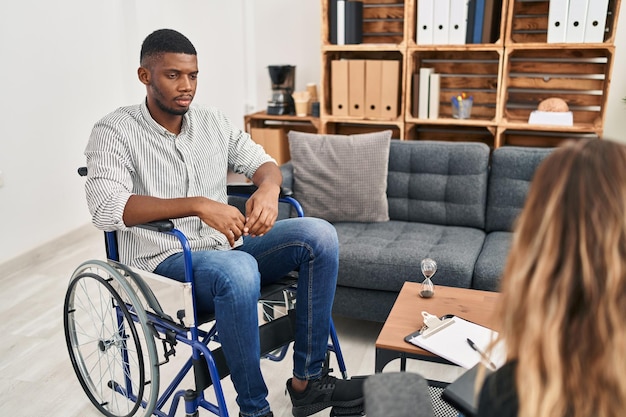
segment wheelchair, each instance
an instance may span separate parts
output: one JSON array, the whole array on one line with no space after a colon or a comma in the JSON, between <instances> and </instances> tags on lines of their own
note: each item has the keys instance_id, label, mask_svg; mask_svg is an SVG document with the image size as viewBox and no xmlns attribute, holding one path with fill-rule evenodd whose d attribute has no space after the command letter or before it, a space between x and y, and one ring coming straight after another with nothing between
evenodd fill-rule
<instances>
[{"instance_id":1,"label":"wheelchair","mask_svg":"<svg viewBox=\"0 0 626 417\"><path fill-rule=\"evenodd\" d=\"M197 317L195 306L191 251L187 238L168 220L137 226L159 233L171 235L181 243L185 261L185 283L127 266L119 262L116 232L104 232L107 260L90 260L83 263L75 270L70 279L64 302L64 329L67 346L72 365L82 387L90 401L105 416L114 417L151 416L174 417L182 400L186 417L198 416L200 407L221 417L228 416L221 380L229 374L213 317ZM261 357L276 361L283 359L294 337L293 330L296 277L295 273L276 283L262 288L259 302L263 312L263 322L259 327L261 346ZM175 355L179 345L186 345L190 351L189 357L161 393L160 369ZM333 352L344 380L348 377L334 325L331 319L328 349L325 367L329 367L329 355ZM242 209L242 199L251 193L250 186L229 187L229 194L241 202L232 204ZM282 192L279 201L302 218L304 214L299 202ZM331 409L331 415L362 415L362 410ZM182 382L191 380L192 388L182 389ZM204 392L213 386L213 395L210 400ZM79 173L86 176L86 168L80 168Z\"/></svg>"}]
</instances>

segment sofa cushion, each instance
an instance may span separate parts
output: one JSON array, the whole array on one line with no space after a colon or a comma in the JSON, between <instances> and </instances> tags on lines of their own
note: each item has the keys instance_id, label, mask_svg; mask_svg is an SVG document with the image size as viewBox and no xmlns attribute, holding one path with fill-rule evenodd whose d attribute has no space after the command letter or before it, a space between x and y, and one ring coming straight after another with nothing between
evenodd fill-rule
<instances>
[{"instance_id":1,"label":"sofa cushion","mask_svg":"<svg viewBox=\"0 0 626 417\"><path fill-rule=\"evenodd\" d=\"M475 266L472 284L473 289L493 291L498 291L501 277L507 258L511 244L513 233L501 231L501 232L496 231L487 234L484 244Z\"/></svg>"},{"instance_id":2,"label":"sofa cushion","mask_svg":"<svg viewBox=\"0 0 626 417\"><path fill-rule=\"evenodd\" d=\"M405 281L421 282L424 278L421 273L420 264L422 259L429 257L438 262L438 270L432 279L435 286L441 285L470 288L474 266L484 241L485 234L482 230L471 228L390 220L383 223L362 223L346 222L334 223L339 237L339 264L338 285L350 287L388 291L399 291Z\"/></svg>"},{"instance_id":3,"label":"sofa cushion","mask_svg":"<svg viewBox=\"0 0 626 417\"><path fill-rule=\"evenodd\" d=\"M387 193L389 204L389 215L392 220L397 220L444 225L484 228L489 156L489 149L485 144L479 143L422 141L397 141L393 140L390 149Z\"/></svg>"},{"instance_id":4,"label":"sofa cushion","mask_svg":"<svg viewBox=\"0 0 626 417\"><path fill-rule=\"evenodd\" d=\"M386 190L391 130L380 132L348 136L338 135L320 135L293 131L289 132L289 142L293 168L293 189L307 216L318 217L331 221L381 222L389 220Z\"/></svg>"},{"instance_id":5,"label":"sofa cushion","mask_svg":"<svg viewBox=\"0 0 626 417\"><path fill-rule=\"evenodd\" d=\"M512 231L516 219L523 208L531 181L538 165L552 152L553 148L533 148L506 146L495 149L492 156L487 203L486 218L486 224L485 228L487 232L498 231Z\"/></svg>"}]
</instances>

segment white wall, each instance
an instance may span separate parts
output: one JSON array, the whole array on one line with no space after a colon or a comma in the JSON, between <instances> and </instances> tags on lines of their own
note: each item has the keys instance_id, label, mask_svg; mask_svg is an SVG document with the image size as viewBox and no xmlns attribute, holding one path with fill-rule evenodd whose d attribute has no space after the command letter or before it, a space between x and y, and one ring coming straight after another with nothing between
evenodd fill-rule
<instances>
[{"instance_id":1,"label":"white wall","mask_svg":"<svg viewBox=\"0 0 626 417\"><path fill-rule=\"evenodd\" d=\"M604 130L604 137L626 143L626 103L621 99L626 97L626 65L626 7L622 1L615 41L616 50L614 58L614 64L606 111Z\"/></svg>"},{"instance_id":2,"label":"white wall","mask_svg":"<svg viewBox=\"0 0 626 417\"><path fill-rule=\"evenodd\" d=\"M0 235L0 264L88 223L90 219L84 201L83 180L76 175L76 168L84 163L83 150L94 122L118 106L137 103L143 99L145 91L136 78L140 45L147 34L158 28L167 27L179 30L191 39L199 53L200 80L195 103L218 106L237 123L242 124L245 112L263 109L269 94L269 80L265 66L282 62L297 65L296 83L303 88L306 82L319 80L319 24L320 4L318 0L228 0L179 0L175 2L160 0L112 0L100 1L62 0L47 2L29 0L5 2L0 7L0 76L3 81L3 98L0 102L0 117L3 129L0 141L0 169L5 184L0 189L0 218L3 223Z\"/></svg>"},{"instance_id":3,"label":"white wall","mask_svg":"<svg viewBox=\"0 0 626 417\"><path fill-rule=\"evenodd\" d=\"M270 92L267 64L296 64L296 89L303 90L308 82L320 82L320 0L179 0L175 2L160 0L108 0L104 1L58 0L51 2L14 0L0 5L0 78L3 82L0 118L2 129L0 140L0 168L5 184L0 189L0 264L88 223L89 217L83 196L83 180L76 175L75 169L84 163L83 150L94 122L118 106L139 102L145 94L135 77L141 40L151 31L163 27L175 28L186 34L198 49L201 76L195 103L218 106L237 123L242 123L245 112L264 109ZM626 106L620 101L626 94L626 42L626 10L620 16L617 37L617 49L605 129L605 135L626 142Z\"/></svg>"},{"instance_id":4,"label":"white wall","mask_svg":"<svg viewBox=\"0 0 626 417\"><path fill-rule=\"evenodd\" d=\"M105 2L87 2L75 0L49 2L16 1L8 5L4 2L0 14L0 54L2 61L0 76L3 85L0 112L2 131L0 142L0 169L3 173L4 185L0 190L0 218L3 223L0 235L0 262L52 239L88 221L81 183L75 168L84 163L82 153L86 139L96 118L128 99L124 69L127 65L127 25L133 14L132 4L123 0L112 0Z\"/></svg>"},{"instance_id":5,"label":"white wall","mask_svg":"<svg viewBox=\"0 0 626 417\"><path fill-rule=\"evenodd\" d=\"M249 0L248 3L254 3L254 13L255 25L252 27L254 38L251 50L253 63L250 67L250 72L254 75L253 82L256 86L256 97L251 97L251 103L256 103L256 110L264 110L271 95L271 85L267 68L268 65L296 65L296 91L305 90L308 83L316 83L319 89L321 65L321 4L319 0L299 0L295 1L275 0Z\"/></svg>"}]
</instances>

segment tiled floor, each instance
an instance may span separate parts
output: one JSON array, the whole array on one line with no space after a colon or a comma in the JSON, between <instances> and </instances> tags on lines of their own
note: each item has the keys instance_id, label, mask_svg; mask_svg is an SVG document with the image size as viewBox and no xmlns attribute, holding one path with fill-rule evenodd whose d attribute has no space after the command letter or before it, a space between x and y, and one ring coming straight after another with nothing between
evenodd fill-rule
<instances>
[{"instance_id":1,"label":"tiled floor","mask_svg":"<svg viewBox=\"0 0 626 417\"><path fill-rule=\"evenodd\" d=\"M83 261L103 258L102 234L89 226L85 227L35 252L23 262L0 265L0 334L2 338L0 345L0 416L51 417L95 417L101 415L89 402L73 372L68 356L63 331L63 305L66 287L71 273ZM368 375L374 372L375 341L382 324L339 318L334 318L350 375ZM291 375L291 360L289 354L286 360L278 363L263 361L262 366L270 392L269 400L276 417L291 417L290 399L285 395L284 383ZM419 372L430 378L449 381L457 377L461 371L456 367L412 361L408 363L409 371ZM228 379L224 383L230 415L236 416L238 411L232 386ZM167 364L162 369L162 380L175 371ZM400 364L396 361L389 364L385 371L397 371ZM209 416L213 414L202 410L200 416ZM329 410L325 410L317 416L327 416ZM178 417L185 414L179 406ZM182 347L179 356L184 356Z\"/></svg>"}]
</instances>

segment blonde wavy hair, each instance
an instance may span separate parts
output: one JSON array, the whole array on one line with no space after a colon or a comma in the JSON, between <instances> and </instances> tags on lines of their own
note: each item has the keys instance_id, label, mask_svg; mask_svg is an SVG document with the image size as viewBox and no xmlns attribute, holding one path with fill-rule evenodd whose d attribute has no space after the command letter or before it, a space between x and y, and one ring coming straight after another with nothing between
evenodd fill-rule
<instances>
[{"instance_id":1,"label":"blonde wavy hair","mask_svg":"<svg viewBox=\"0 0 626 417\"><path fill-rule=\"evenodd\" d=\"M498 313L500 336L506 341L508 360L517 360L516 384L520 417L621 417L626 410L626 146L606 140L575 141L557 149L540 165L532 182L524 209L517 222L515 235L503 275Z\"/></svg>"}]
</instances>

